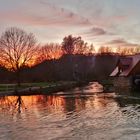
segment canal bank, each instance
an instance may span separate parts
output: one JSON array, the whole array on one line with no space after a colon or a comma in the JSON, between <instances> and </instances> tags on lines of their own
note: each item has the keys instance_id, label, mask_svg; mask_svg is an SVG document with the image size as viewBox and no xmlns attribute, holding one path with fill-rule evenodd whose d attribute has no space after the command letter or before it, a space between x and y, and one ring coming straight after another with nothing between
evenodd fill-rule
<instances>
[{"instance_id":1,"label":"canal bank","mask_svg":"<svg viewBox=\"0 0 140 140\"><path fill-rule=\"evenodd\" d=\"M45 84L41 85L33 86L25 88L22 89L18 87L18 88L16 87L12 90L2 91L0 92L0 96L6 96L21 95L32 95L41 94L39 93L49 95L56 92L66 91L74 88L84 86L88 84L88 82L84 81L76 82L70 81L68 82L56 82L55 84L43 85Z\"/></svg>"}]
</instances>

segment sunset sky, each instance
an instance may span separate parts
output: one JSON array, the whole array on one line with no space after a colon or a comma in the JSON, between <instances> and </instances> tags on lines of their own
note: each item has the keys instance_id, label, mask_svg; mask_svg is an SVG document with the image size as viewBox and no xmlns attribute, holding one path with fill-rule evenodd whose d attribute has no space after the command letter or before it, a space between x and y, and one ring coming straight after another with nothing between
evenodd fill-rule
<instances>
[{"instance_id":1,"label":"sunset sky","mask_svg":"<svg viewBox=\"0 0 140 140\"><path fill-rule=\"evenodd\" d=\"M77 36L80 35L86 42L92 43L96 46L102 45L121 46L138 46L140 43L140 0L0 0L0 34L8 27L15 26L23 29L28 32L33 32L40 43L55 42L62 42L63 37L70 34Z\"/></svg>"}]
</instances>

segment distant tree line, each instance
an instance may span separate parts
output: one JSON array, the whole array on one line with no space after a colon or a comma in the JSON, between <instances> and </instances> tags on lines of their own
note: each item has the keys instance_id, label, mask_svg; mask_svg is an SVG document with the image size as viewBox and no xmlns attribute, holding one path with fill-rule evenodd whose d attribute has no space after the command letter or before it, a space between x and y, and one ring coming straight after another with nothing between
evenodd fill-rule
<instances>
[{"instance_id":1,"label":"distant tree line","mask_svg":"<svg viewBox=\"0 0 140 140\"><path fill-rule=\"evenodd\" d=\"M99 48L98 52L97 53L93 44L89 44L86 42L80 37L75 37L71 35L65 36L61 44L53 43L42 45L38 44L36 39L34 35L31 33L27 33L23 30L15 27L12 27L7 29L6 30L1 36L0 39L0 63L1 67L3 67L15 73L18 85L20 85L20 80L22 69L33 66L46 61L60 59L62 56L67 55L78 55L89 56L93 56L97 54L114 54L114 52L113 48L109 47L103 46ZM140 48L125 48L119 47L115 51L120 55L126 55L135 54L136 52L140 52ZM76 63L72 68L76 67Z\"/></svg>"}]
</instances>

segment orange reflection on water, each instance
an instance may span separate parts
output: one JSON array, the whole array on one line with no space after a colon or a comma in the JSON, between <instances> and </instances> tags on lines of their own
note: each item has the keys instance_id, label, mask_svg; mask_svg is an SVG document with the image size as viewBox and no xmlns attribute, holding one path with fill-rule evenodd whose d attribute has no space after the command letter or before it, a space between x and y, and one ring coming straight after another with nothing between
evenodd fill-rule
<instances>
[{"instance_id":1,"label":"orange reflection on water","mask_svg":"<svg viewBox=\"0 0 140 140\"><path fill-rule=\"evenodd\" d=\"M47 105L51 105L55 107L62 106L65 104L65 101L63 97L57 96L47 96Z\"/></svg>"},{"instance_id":2,"label":"orange reflection on water","mask_svg":"<svg viewBox=\"0 0 140 140\"><path fill-rule=\"evenodd\" d=\"M58 108L62 106L64 106L65 102L65 101L62 97L54 96L48 96L38 95L36 96L9 96L1 97L0 100L0 110L5 110L3 109L9 110L13 110L17 108L17 110L25 109L30 108L35 105L39 105L38 104L42 106L42 107L46 106L50 107L48 106L53 106L53 108Z\"/></svg>"},{"instance_id":3,"label":"orange reflection on water","mask_svg":"<svg viewBox=\"0 0 140 140\"><path fill-rule=\"evenodd\" d=\"M64 113L71 112L75 111L78 112L85 109L92 109L99 110L105 108L110 101L110 100L104 98L104 96L95 95L91 97L80 97L80 95L78 96L69 97L59 96L51 96L39 95L35 96L9 96L1 97L0 100L0 111L6 109L4 110L8 110L16 112L22 112L27 109L29 109L34 110L38 115L41 109L47 109L47 111L51 113L55 112L59 112Z\"/></svg>"},{"instance_id":4,"label":"orange reflection on water","mask_svg":"<svg viewBox=\"0 0 140 140\"><path fill-rule=\"evenodd\" d=\"M95 97L91 97L87 100L86 104L86 108L90 108L93 107L93 108L98 110L103 108L106 107L109 102L110 101L106 99L102 96L103 97L100 97L96 95L93 96Z\"/></svg>"}]
</instances>

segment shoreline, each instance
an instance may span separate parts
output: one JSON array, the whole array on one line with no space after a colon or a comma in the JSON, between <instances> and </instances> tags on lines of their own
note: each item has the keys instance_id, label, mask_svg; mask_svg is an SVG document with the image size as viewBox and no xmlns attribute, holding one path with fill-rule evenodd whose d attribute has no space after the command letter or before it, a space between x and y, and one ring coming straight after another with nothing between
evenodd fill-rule
<instances>
[{"instance_id":1,"label":"shoreline","mask_svg":"<svg viewBox=\"0 0 140 140\"><path fill-rule=\"evenodd\" d=\"M52 95L54 93L58 92L65 91L78 87L84 86L88 84L88 82L82 81L78 82L68 82L61 84L52 85L48 86L41 86L31 87L23 89L8 91L6 91L0 92L0 96L20 96L35 95L39 94L46 95Z\"/></svg>"}]
</instances>

